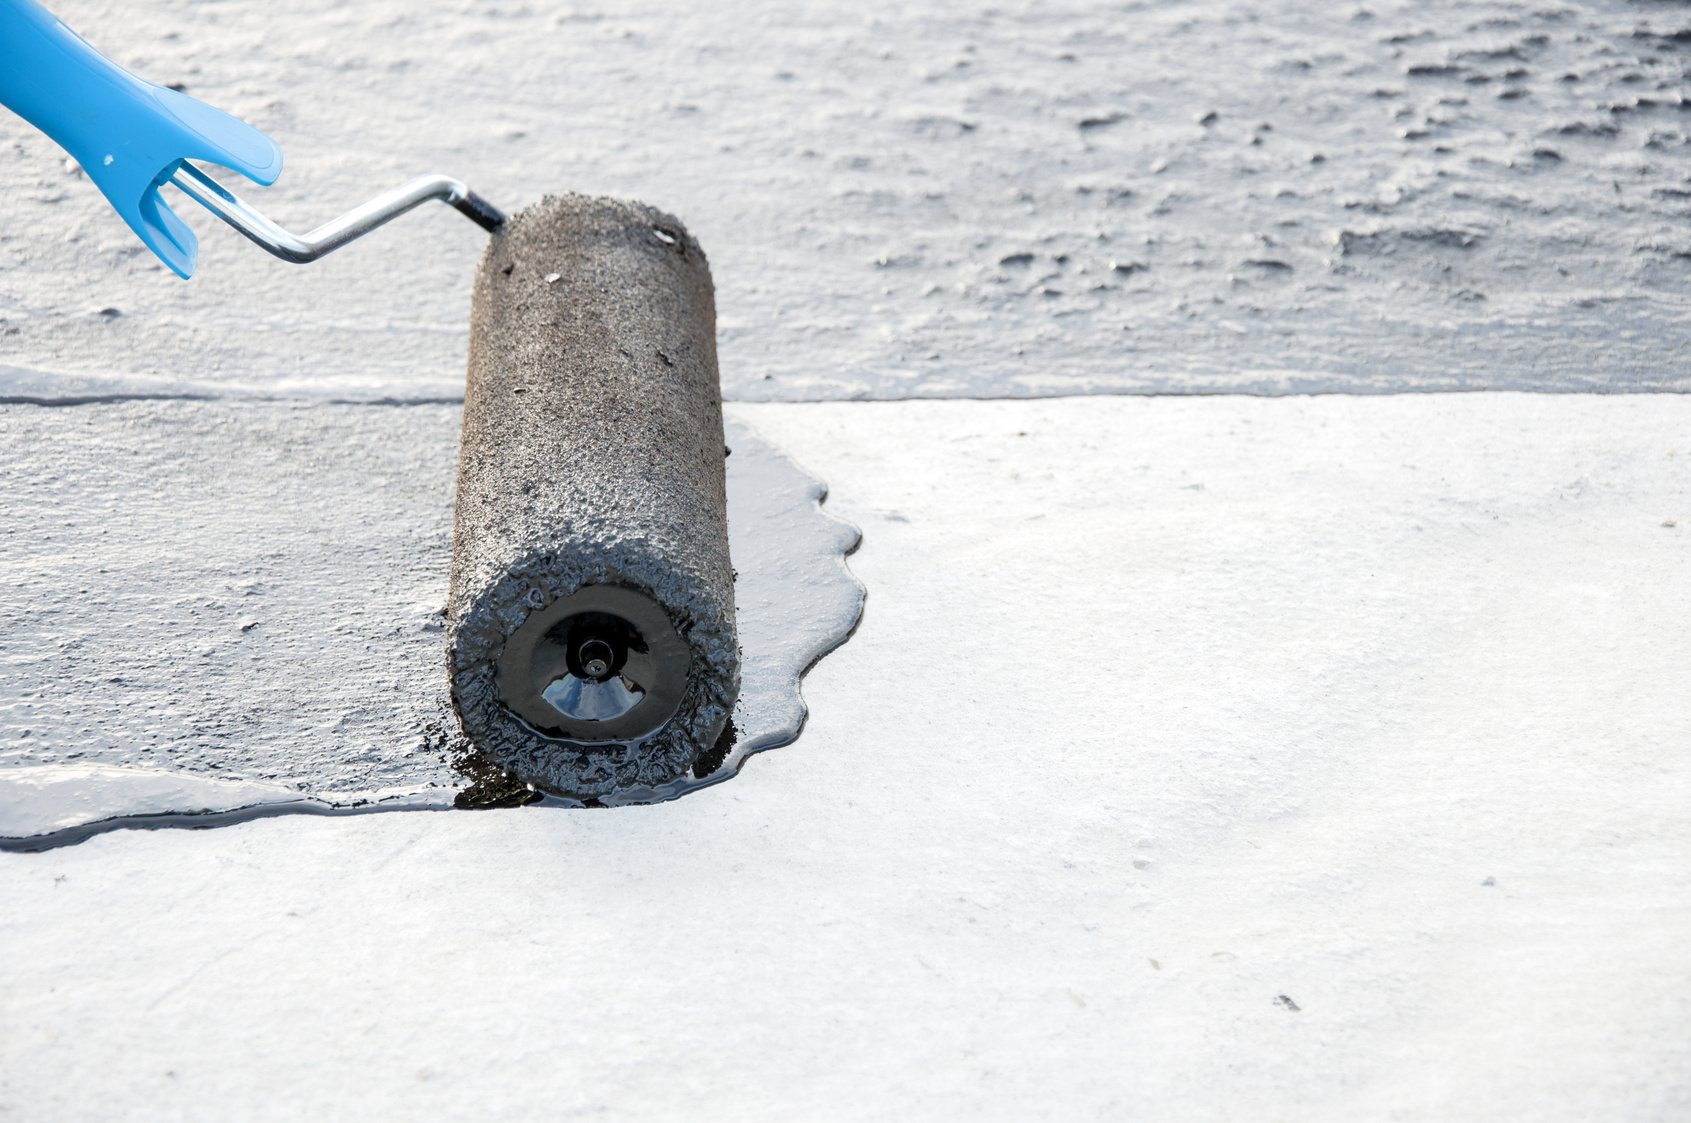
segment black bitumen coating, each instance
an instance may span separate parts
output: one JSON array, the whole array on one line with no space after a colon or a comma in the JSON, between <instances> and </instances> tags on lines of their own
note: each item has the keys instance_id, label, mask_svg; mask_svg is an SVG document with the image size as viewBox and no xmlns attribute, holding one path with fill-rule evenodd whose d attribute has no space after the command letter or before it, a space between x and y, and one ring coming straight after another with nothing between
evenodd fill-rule
<instances>
[{"instance_id":1,"label":"black bitumen coating","mask_svg":"<svg viewBox=\"0 0 1691 1123\"><path fill-rule=\"evenodd\" d=\"M475 282L460 460L449 615L452 695L465 735L488 759L520 780L554 794L584 799L675 779L719 737L739 690L739 664L726 519L723 427L716 355L713 286L705 254L676 218L637 203L565 194L550 197L512 217L488 247ZM649 594L663 606L691 652L687 689L677 713L655 734L631 744L588 745L542 737L512 715L500 700L496 666L504 641L535 610L595 582L618 584Z\"/></svg>"}]
</instances>

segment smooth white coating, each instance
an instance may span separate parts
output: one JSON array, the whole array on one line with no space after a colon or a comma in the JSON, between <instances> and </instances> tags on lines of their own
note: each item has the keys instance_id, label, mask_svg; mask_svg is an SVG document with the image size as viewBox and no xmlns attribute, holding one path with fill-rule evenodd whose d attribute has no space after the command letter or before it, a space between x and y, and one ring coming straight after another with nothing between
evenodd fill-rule
<instances>
[{"instance_id":1,"label":"smooth white coating","mask_svg":"<svg viewBox=\"0 0 1691 1123\"><path fill-rule=\"evenodd\" d=\"M1679 1123L1691 1089L1687 959L1691 890L1685 667L1691 666L1691 399L1456 395L1395 397L730 406L832 484L828 508L865 527L852 567L871 591L859 632L805 679L812 720L797 744L761 756L732 781L656 807L281 818L210 831L118 831L40 855L1 854L0 1101L22 1118L764 1121L1149 1120ZM1023 687L1029 634L1063 640L1062 673Z\"/></svg>"}]
</instances>

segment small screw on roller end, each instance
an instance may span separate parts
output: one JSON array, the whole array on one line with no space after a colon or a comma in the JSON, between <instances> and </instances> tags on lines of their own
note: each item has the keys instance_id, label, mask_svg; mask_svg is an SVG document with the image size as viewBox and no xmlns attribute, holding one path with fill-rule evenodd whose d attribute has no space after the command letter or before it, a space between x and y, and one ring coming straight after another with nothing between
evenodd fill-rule
<instances>
[{"instance_id":1,"label":"small screw on roller end","mask_svg":"<svg viewBox=\"0 0 1691 1123\"><path fill-rule=\"evenodd\" d=\"M607 677L614 660L614 653L608 644L601 640L593 639L581 645L578 654L578 659L587 677L594 680L602 680Z\"/></svg>"}]
</instances>

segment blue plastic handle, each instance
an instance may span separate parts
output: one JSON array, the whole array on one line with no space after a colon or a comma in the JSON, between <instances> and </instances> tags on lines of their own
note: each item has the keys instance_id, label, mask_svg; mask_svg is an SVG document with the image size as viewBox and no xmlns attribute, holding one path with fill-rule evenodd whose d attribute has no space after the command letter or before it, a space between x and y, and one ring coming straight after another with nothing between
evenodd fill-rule
<instances>
[{"instance_id":1,"label":"blue plastic handle","mask_svg":"<svg viewBox=\"0 0 1691 1123\"><path fill-rule=\"evenodd\" d=\"M273 183L282 170L282 151L268 136L230 115L183 94L137 78L106 59L35 0L0 0L0 102L52 138L73 157L142 241L181 278L191 277L197 258L197 237L159 197L158 189L186 159L226 166L265 186Z\"/></svg>"}]
</instances>

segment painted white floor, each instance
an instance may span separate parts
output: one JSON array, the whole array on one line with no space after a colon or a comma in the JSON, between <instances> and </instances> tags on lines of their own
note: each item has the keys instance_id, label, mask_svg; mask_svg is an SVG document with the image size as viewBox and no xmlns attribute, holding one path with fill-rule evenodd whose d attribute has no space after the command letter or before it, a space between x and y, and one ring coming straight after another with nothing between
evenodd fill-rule
<instances>
[{"instance_id":1,"label":"painted white floor","mask_svg":"<svg viewBox=\"0 0 1691 1123\"><path fill-rule=\"evenodd\" d=\"M1691 1113L1691 718L1685 674L1691 663L1691 399L1458 395L731 406L832 484L831 508L865 529L853 568L870 590L861 630L806 680L812 722L799 743L752 760L738 779L666 806L611 811L446 812L264 821L212 831L117 832L43 855L0 855L0 1118L36 1119L1157 1120L1679 1120Z\"/></svg>"}]
</instances>

